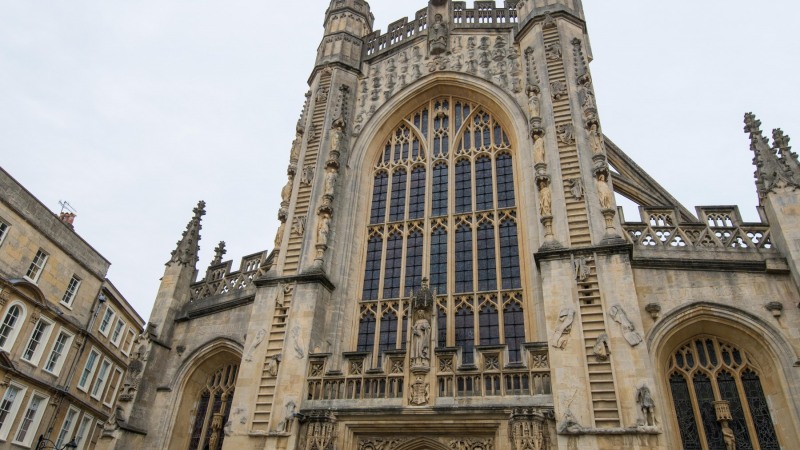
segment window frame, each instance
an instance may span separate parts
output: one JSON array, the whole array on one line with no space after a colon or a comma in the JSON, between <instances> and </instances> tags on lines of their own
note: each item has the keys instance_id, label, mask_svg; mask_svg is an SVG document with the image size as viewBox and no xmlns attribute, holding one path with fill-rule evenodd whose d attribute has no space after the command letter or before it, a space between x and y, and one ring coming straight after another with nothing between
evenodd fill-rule
<instances>
[{"instance_id":1,"label":"window frame","mask_svg":"<svg viewBox=\"0 0 800 450\"><path fill-rule=\"evenodd\" d=\"M14 382L11 382L4 393L2 398L0 398L0 408L5 400L10 388L13 388L18 390L6 416L6 420L0 426L0 441L8 441L8 436L15 421L21 405L27 392L27 387Z\"/></svg>"},{"instance_id":2,"label":"window frame","mask_svg":"<svg viewBox=\"0 0 800 450\"><path fill-rule=\"evenodd\" d=\"M72 305L76 297L81 285L82 281L77 275L73 274L70 280L63 296L60 302L61 304L70 309L72 309Z\"/></svg>"},{"instance_id":3,"label":"window frame","mask_svg":"<svg viewBox=\"0 0 800 450\"><path fill-rule=\"evenodd\" d=\"M20 309L20 313L16 319L14 324L11 328L10 332L2 346L0 346L0 350L10 353L18 337L21 328L21 325L27 317L27 309L24 303L16 301L9 305L3 316L2 322L0 322L0 333L5 325L9 313L14 306L18 307Z\"/></svg>"},{"instance_id":4,"label":"window frame","mask_svg":"<svg viewBox=\"0 0 800 450\"><path fill-rule=\"evenodd\" d=\"M78 380L76 387L82 391L88 393L93 380L95 371L100 360L103 355L96 347L92 347L84 364L84 367ZM91 363L91 369L89 366L92 354L97 354Z\"/></svg>"},{"instance_id":5,"label":"window frame","mask_svg":"<svg viewBox=\"0 0 800 450\"><path fill-rule=\"evenodd\" d=\"M35 284L37 284L45 268L50 256L47 252L40 248L37 252L27 270L24 278L30 281ZM40 258L42 260L39 262Z\"/></svg>"},{"instance_id":6,"label":"window frame","mask_svg":"<svg viewBox=\"0 0 800 450\"><path fill-rule=\"evenodd\" d=\"M76 441L77 445L76 450L82 450L84 447L87 440L91 440L92 430L95 420L93 416L85 412L84 413L79 422L78 429L73 437ZM83 424L87 422L88 420L88 425L83 429ZM84 433L85 434L81 435L82 428Z\"/></svg>"},{"instance_id":7,"label":"window frame","mask_svg":"<svg viewBox=\"0 0 800 450\"><path fill-rule=\"evenodd\" d=\"M131 351L135 341L136 341L136 333L132 327L128 327L126 331L126 336L124 342L123 340L121 351L126 356L130 356ZM130 340L127 339L130 337Z\"/></svg>"},{"instance_id":8,"label":"window frame","mask_svg":"<svg viewBox=\"0 0 800 450\"><path fill-rule=\"evenodd\" d=\"M7 221L0 217L0 247L4 243L5 239L8 235L10 231L11 227L11 226Z\"/></svg>"},{"instance_id":9,"label":"window frame","mask_svg":"<svg viewBox=\"0 0 800 450\"><path fill-rule=\"evenodd\" d=\"M103 397L103 405L110 408L116 400L118 390L124 376L123 369L117 366L113 366L113 374L109 378L109 380L113 380L109 386L110 388L106 390L106 393Z\"/></svg>"},{"instance_id":10,"label":"window frame","mask_svg":"<svg viewBox=\"0 0 800 450\"><path fill-rule=\"evenodd\" d=\"M110 333L110 341L115 347L119 347L122 337L126 328L126 323L122 317L117 317Z\"/></svg>"},{"instance_id":11,"label":"window frame","mask_svg":"<svg viewBox=\"0 0 800 450\"><path fill-rule=\"evenodd\" d=\"M17 425L14 439L12 441L13 444L29 447L37 433L39 427L43 416L48 404L50 397L34 389L28 398L28 402L24 412ZM27 418L28 413L35 398L41 399L25 430L25 434L22 440L19 439L19 435L22 431L22 428Z\"/></svg>"},{"instance_id":12,"label":"window frame","mask_svg":"<svg viewBox=\"0 0 800 450\"><path fill-rule=\"evenodd\" d=\"M114 320L116 317L116 312L110 304L108 304L103 314L103 316L98 326L98 330L104 337L108 337L110 332L110 325L114 324ZM108 316L108 321L105 320Z\"/></svg>"},{"instance_id":13,"label":"window frame","mask_svg":"<svg viewBox=\"0 0 800 450\"><path fill-rule=\"evenodd\" d=\"M61 327L50 349L49 355L42 370L53 375L58 376L63 367L64 363L69 353L69 350L74 338L74 334L69 332L63 327ZM62 335L66 336L66 340L59 354L59 356L55 363L55 367L51 370L47 368L53 356L56 351L56 347L60 338Z\"/></svg>"},{"instance_id":14,"label":"window frame","mask_svg":"<svg viewBox=\"0 0 800 450\"><path fill-rule=\"evenodd\" d=\"M114 363L108 358L104 356L98 367L95 378L91 384L90 397L98 401L102 401L103 396L106 385L109 379L109 374L113 373ZM103 370L104 366L106 370Z\"/></svg>"},{"instance_id":15,"label":"window frame","mask_svg":"<svg viewBox=\"0 0 800 450\"><path fill-rule=\"evenodd\" d=\"M54 322L44 316L41 316L32 330L25 348L25 349L19 359L23 361L37 367L48 343L54 327ZM30 357L26 357L31 345L34 341L34 337L41 324L45 324L46 326L38 340L36 342L36 346L33 351L33 353Z\"/></svg>"},{"instance_id":16,"label":"window frame","mask_svg":"<svg viewBox=\"0 0 800 450\"><path fill-rule=\"evenodd\" d=\"M62 425L55 441L55 447L60 447L66 443L69 442L72 435L79 420L77 420L80 416L81 410L73 406L70 406L67 411L62 422ZM67 424L68 417L71 412L74 412L74 417L70 424ZM64 429L67 425L70 429Z\"/></svg>"}]
</instances>

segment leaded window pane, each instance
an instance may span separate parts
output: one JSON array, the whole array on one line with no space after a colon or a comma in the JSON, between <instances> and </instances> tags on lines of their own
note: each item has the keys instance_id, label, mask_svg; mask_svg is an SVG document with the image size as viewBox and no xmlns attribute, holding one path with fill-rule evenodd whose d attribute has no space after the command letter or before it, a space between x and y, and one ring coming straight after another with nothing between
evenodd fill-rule
<instances>
[{"instance_id":1,"label":"leaded window pane","mask_svg":"<svg viewBox=\"0 0 800 450\"><path fill-rule=\"evenodd\" d=\"M509 351L509 358L510 362L519 362L521 358L520 352L522 345L525 341L524 318L522 308L516 302L512 302L504 309L504 326L505 342Z\"/></svg>"},{"instance_id":2,"label":"leaded window pane","mask_svg":"<svg viewBox=\"0 0 800 450\"><path fill-rule=\"evenodd\" d=\"M374 315L369 314L361 318L359 328L357 352L371 352L374 345L374 335L376 327L376 320Z\"/></svg>"},{"instance_id":3,"label":"leaded window pane","mask_svg":"<svg viewBox=\"0 0 800 450\"><path fill-rule=\"evenodd\" d=\"M440 294L447 294L447 288L448 254L447 243L448 235L441 227L433 232L431 236L430 267L430 284L431 288L436 290Z\"/></svg>"},{"instance_id":4,"label":"leaded window pane","mask_svg":"<svg viewBox=\"0 0 800 450\"><path fill-rule=\"evenodd\" d=\"M409 203L409 220L419 219L424 216L425 204L426 172L424 168L417 168L412 171L411 179Z\"/></svg>"},{"instance_id":5,"label":"leaded window pane","mask_svg":"<svg viewBox=\"0 0 800 450\"><path fill-rule=\"evenodd\" d=\"M515 206L514 181L512 163L512 158L509 154L505 153L498 156L496 160L497 193L498 203L498 208L509 208Z\"/></svg>"},{"instance_id":6,"label":"leaded window pane","mask_svg":"<svg viewBox=\"0 0 800 450\"><path fill-rule=\"evenodd\" d=\"M480 225L477 232L477 250L478 278L478 286L479 291L497 290L497 284L495 245L494 227L489 223L485 223Z\"/></svg>"},{"instance_id":7,"label":"leaded window pane","mask_svg":"<svg viewBox=\"0 0 800 450\"><path fill-rule=\"evenodd\" d=\"M434 166L433 177L432 216L436 217L439 216L446 215L448 211L448 169L446 164L441 163Z\"/></svg>"},{"instance_id":8,"label":"leaded window pane","mask_svg":"<svg viewBox=\"0 0 800 450\"><path fill-rule=\"evenodd\" d=\"M673 402L678 417L678 423L684 450L702 450L699 434L697 429L697 425L686 379L682 375L675 373L670 378L670 386L672 394Z\"/></svg>"},{"instance_id":9,"label":"leaded window pane","mask_svg":"<svg viewBox=\"0 0 800 450\"><path fill-rule=\"evenodd\" d=\"M497 309L493 306L484 306L479 313L479 333L480 345L496 345L500 343L499 322L499 317Z\"/></svg>"},{"instance_id":10,"label":"leaded window pane","mask_svg":"<svg viewBox=\"0 0 800 450\"><path fill-rule=\"evenodd\" d=\"M379 350L381 353L388 351L395 350L397 341L398 321L398 316L394 312L390 312L381 319L379 341Z\"/></svg>"},{"instance_id":11,"label":"leaded window pane","mask_svg":"<svg viewBox=\"0 0 800 450\"><path fill-rule=\"evenodd\" d=\"M722 400L728 401L733 419L729 424L735 435L737 444L737 449L744 450L752 450L753 448L750 438L741 402L736 383L732 375L727 372L720 372L717 377L718 386Z\"/></svg>"},{"instance_id":12,"label":"leaded window pane","mask_svg":"<svg viewBox=\"0 0 800 450\"><path fill-rule=\"evenodd\" d=\"M460 293L473 292L473 259L472 230L465 226L460 226L456 232L455 251L455 292Z\"/></svg>"},{"instance_id":13,"label":"leaded window pane","mask_svg":"<svg viewBox=\"0 0 800 450\"><path fill-rule=\"evenodd\" d=\"M389 221L394 222L403 220L405 216L406 186L407 182L406 181L407 175L405 170L399 169L393 173L392 180L392 188L390 210L390 216Z\"/></svg>"},{"instance_id":14,"label":"leaded window pane","mask_svg":"<svg viewBox=\"0 0 800 450\"><path fill-rule=\"evenodd\" d=\"M521 277L519 257L519 249L516 223L509 220L502 223L499 228L502 281L502 289L517 289L521 288Z\"/></svg>"},{"instance_id":15,"label":"leaded window pane","mask_svg":"<svg viewBox=\"0 0 800 450\"><path fill-rule=\"evenodd\" d=\"M494 205L493 196L492 167L490 158L483 156L477 159L475 163L476 205L476 210L480 211L492 209Z\"/></svg>"},{"instance_id":16,"label":"leaded window pane","mask_svg":"<svg viewBox=\"0 0 800 450\"><path fill-rule=\"evenodd\" d=\"M374 237L369 240L367 251L367 256L362 297L366 300L377 299L379 290L380 280L380 274L382 258L382 248L383 242L380 237Z\"/></svg>"},{"instance_id":17,"label":"leaded window pane","mask_svg":"<svg viewBox=\"0 0 800 450\"><path fill-rule=\"evenodd\" d=\"M423 258L422 254L423 246L423 237L421 231L416 231L408 236L407 240L405 282L405 295L409 296L412 290L419 288L422 282L422 266Z\"/></svg>"},{"instance_id":18,"label":"leaded window pane","mask_svg":"<svg viewBox=\"0 0 800 450\"><path fill-rule=\"evenodd\" d=\"M402 262L403 240L402 236L398 233L393 233L387 241L386 252L384 278L383 298L398 298L400 295L400 281Z\"/></svg>"},{"instance_id":19,"label":"leaded window pane","mask_svg":"<svg viewBox=\"0 0 800 450\"><path fill-rule=\"evenodd\" d=\"M705 374L699 371L694 377L693 383L695 392L700 410L700 414L708 445L710 449L724 449L725 447L720 424L717 422L715 409L713 403L715 400L711 379Z\"/></svg>"},{"instance_id":20,"label":"leaded window pane","mask_svg":"<svg viewBox=\"0 0 800 450\"><path fill-rule=\"evenodd\" d=\"M762 450L778 450L780 447L775 431L769 408L761 384L759 376L754 372L750 370L746 370L741 377L745 394L753 420L754 427L758 437L759 444Z\"/></svg>"},{"instance_id":21,"label":"leaded window pane","mask_svg":"<svg viewBox=\"0 0 800 450\"><path fill-rule=\"evenodd\" d=\"M442 310L441 308L437 308L437 345L439 348L443 348L447 346L447 316L446 311Z\"/></svg>"},{"instance_id":22,"label":"leaded window pane","mask_svg":"<svg viewBox=\"0 0 800 450\"><path fill-rule=\"evenodd\" d=\"M473 350L474 348L474 316L472 311L467 308L462 308L455 314L455 340L456 346L462 348L462 363L468 365L473 364L474 360Z\"/></svg>"},{"instance_id":23,"label":"leaded window pane","mask_svg":"<svg viewBox=\"0 0 800 450\"><path fill-rule=\"evenodd\" d=\"M463 159L456 162L456 174L455 181L456 185L455 190L455 209L456 213L461 213L470 212L472 209L472 193L471 166L468 160Z\"/></svg>"},{"instance_id":24,"label":"leaded window pane","mask_svg":"<svg viewBox=\"0 0 800 450\"><path fill-rule=\"evenodd\" d=\"M373 192L373 197L371 211L371 218L370 223L375 224L383 222L385 215L388 186L388 176L386 172L381 172L375 176Z\"/></svg>"}]
</instances>

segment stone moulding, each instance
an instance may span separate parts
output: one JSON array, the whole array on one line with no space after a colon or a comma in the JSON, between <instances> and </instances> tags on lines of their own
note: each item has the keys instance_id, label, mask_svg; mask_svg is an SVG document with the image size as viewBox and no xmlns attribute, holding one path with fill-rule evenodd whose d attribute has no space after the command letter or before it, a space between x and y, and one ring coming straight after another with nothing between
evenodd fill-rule
<instances>
[{"instance_id":1,"label":"stone moulding","mask_svg":"<svg viewBox=\"0 0 800 450\"><path fill-rule=\"evenodd\" d=\"M642 427L614 428L596 428L582 427L569 430L558 431L559 435L575 436L590 435L596 435L600 436L605 435L658 435L663 433L660 427L655 427L646 426Z\"/></svg>"}]
</instances>

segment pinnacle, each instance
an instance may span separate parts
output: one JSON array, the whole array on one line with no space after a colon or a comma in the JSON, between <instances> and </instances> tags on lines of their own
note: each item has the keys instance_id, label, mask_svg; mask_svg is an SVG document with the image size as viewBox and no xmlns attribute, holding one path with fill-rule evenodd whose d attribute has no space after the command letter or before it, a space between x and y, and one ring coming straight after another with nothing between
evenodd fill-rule
<instances>
[{"instance_id":1,"label":"pinnacle","mask_svg":"<svg viewBox=\"0 0 800 450\"><path fill-rule=\"evenodd\" d=\"M199 201L197 205L193 210L194 216L187 225L186 229L182 234L182 239L178 241L176 249L171 254L171 258L166 265L178 264L184 266L194 266L198 259L199 245L202 216L206 214L205 208L206 204L204 201Z\"/></svg>"}]
</instances>

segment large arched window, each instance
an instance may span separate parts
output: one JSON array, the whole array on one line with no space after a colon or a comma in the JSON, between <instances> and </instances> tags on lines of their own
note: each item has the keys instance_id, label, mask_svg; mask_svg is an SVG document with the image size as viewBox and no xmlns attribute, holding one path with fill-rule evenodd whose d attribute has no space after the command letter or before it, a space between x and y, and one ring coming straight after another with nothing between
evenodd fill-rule
<instances>
[{"instance_id":1,"label":"large arched window","mask_svg":"<svg viewBox=\"0 0 800 450\"><path fill-rule=\"evenodd\" d=\"M769 450L780 448L760 379L760 372L746 352L710 336L699 336L681 346L672 356L669 362L668 377L672 399L684 448L688 450L726 450L725 439L735 439L736 448L740 450L760 449ZM727 408L730 412L730 420L725 420L726 414L719 414Z\"/></svg>"},{"instance_id":2,"label":"large arched window","mask_svg":"<svg viewBox=\"0 0 800 450\"><path fill-rule=\"evenodd\" d=\"M373 171L372 198L369 214L357 347L359 351L381 352L402 348L409 296L420 288L422 278L427 277L436 293L436 340L439 347L458 347L462 349L461 363L469 365L474 361L473 350L476 346L506 344L509 348L509 361L521 361L520 348L525 339L522 286L512 147L507 133L489 111L475 103L451 97L433 99L401 122L389 135Z\"/></svg>"},{"instance_id":3,"label":"large arched window","mask_svg":"<svg viewBox=\"0 0 800 450\"><path fill-rule=\"evenodd\" d=\"M214 450L221 449L225 435L223 428L229 418L238 368L237 364L229 364L218 369L209 376L204 387L200 392L195 411L195 416L189 443L189 450Z\"/></svg>"}]
</instances>

